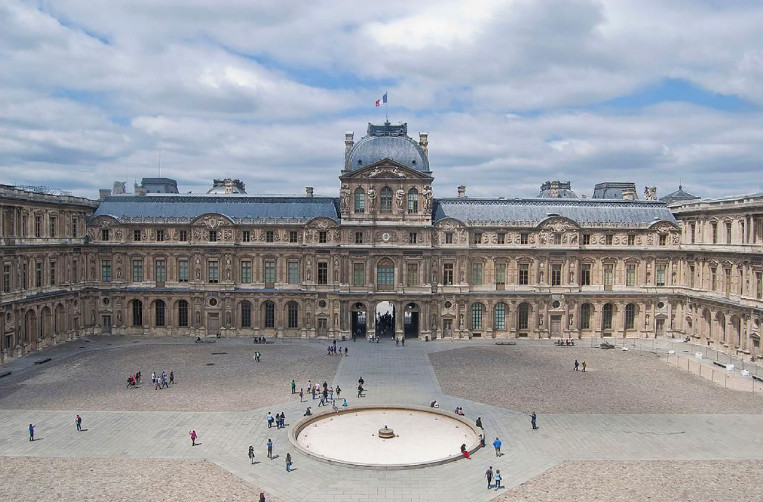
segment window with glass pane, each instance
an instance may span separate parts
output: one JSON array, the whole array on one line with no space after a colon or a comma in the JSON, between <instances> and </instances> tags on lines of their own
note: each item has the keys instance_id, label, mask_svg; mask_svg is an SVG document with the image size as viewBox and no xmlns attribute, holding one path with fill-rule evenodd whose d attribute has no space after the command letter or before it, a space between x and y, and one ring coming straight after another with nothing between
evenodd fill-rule
<instances>
[{"instance_id":1,"label":"window with glass pane","mask_svg":"<svg viewBox=\"0 0 763 502\"><path fill-rule=\"evenodd\" d=\"M78 221L76 217L72 218L72 237L78 237Z\"/></svg>"},{"instance_id":2,"label":"window with glass pane","mask_svg":"<svg viewBox=\"0 0 763 502\"><path fill-rule=\"evenodd\" d=\"M49 224L49 232L50 230L49 236L52 237L56 237L56 229L57 231L56 224L56 218L54 217L50 217Z\"/></svg>"},{"instance_id":3,"label":"window with glass pane","mask_svg":"<svg viewBox=\"0 0 763 502\"><path fill-rule=\"evenodd\" d=\"M23 289L27 289L29 284L28 279L28 267L27 263L23 263L22 266L22 283Z\"/></svg>"},{"instance_id":4,"label":"window with glass pane","mask_svg":"<svg viewBox=\"0 0 763 502\"><path fill-rule=\"evenodd\" d=\"M613 235L609 234L605 236L605 239L606 245L612 245L613 243Z\"/></svg>"},{"instance_id":5,"label":"window with glass pane","mask_svg":"<svg viewBox=\"0 0 763 502\"><path fill-rule=\"evenodd\" d=\"M392 262L388 260L382 260L377 266L377 285L378 289L390 290L394 288L394 266Z\"/></svg>"},{"instance_id":6,"label":"window with glass pane","mask_svg":"<svg viewBox=\"0 0 763 502\"><path fill-rule=\"evenodd\" d=\"M102 229L101 232L101 240L104 241L109 241L110 239L110 233L109 229Z\"/></svg>"},{"instance_id":7,"label":"window with glass pane","mask_svg":"<svg viewBox=\"0 0 763 502\"><path fill-rule=\"evenodd\" d=\"M495 330L502 331L506 329L506 305L503 303L499 303L495 305L494 314L494 326Z\"/></svg>"},{"instance_id":8,"label":"window with glass pane","mask_svg":"<svg viewBox=\"0 0 763 502\"><path fill-rule=\"evenodd\" d=\"M212 242L216 242L217 240L217 231L215 230L210 230L209 233L209 241Z\"/></svg>"},{"instance_id":9,"label":"window with glass pane","mask_svg":"<svg viewBox=\"0 0 763 502\"><path fill-rule=\"evenodd\" d=\"M761 272L757 272L756 275L756 298L759 299L763 298L763 273Z\"/></svg>"},{"instance_id":10,"label":"window with glass pane","mask_svg":"<svg viewBox=\"0 0 763 502\"><path fill-rule=\"evenodd\" d=\"M166 282L166 263L165 259L155 260L155 282Z\"/></svg>"},{"instance_id":11,"label":"window with glass pane","mask_svg":"<svg viewBox=\"0 0 763 502\"><path fill-rule=\"evenodd\" d=\"M42 280L43 274L42 263L40 262L36 262L35 265L35 287L40 288L38 287L42 287Z\"/></svg>"},{"instance_id":12,"label":"window with glass pane","mask_svg":"<svg viewBox=\"0 0 763 502\"><path fill-rule=\"evenodd\" d=\"M659 238L659 245L662 246L666 246L667 244L667 235L660 235Z\"/></svg>"},{"instance_id":13,"label":"window with glass pane","mask_svg":"<svg viewBox=\"0 0 763 502\"><path fill-rule=\"evenodd\" d=\"M693 288L695 287L695 269L694 265L690 265L689 270L689 277L690 287Z\"/></svg>"},{"instance_id":14,"label":"window with glass pane","mask_svg":"<svg viewBox=\"0 0 763 502\"><path fill-rule=\"evenodd\" d=\"M327 232L325 231L319 231L319 235L318 237L319 243L327 243Z\"/></svg>"},{"instance_id":15,"label":"window with glass pane","mask_svg":"<svg viewBox=\"0 0 763 502\"><path fill-rule=\"evenodd\" d=\"M636 268L636 264L626 264L626 286L635 286Z\"/></svg>"},{"instance_id":16,"label":"window with glass pane","mask_svg":"<svg viewBox=\"0 0 763 502\"><path fill-rule=\"evenodd\" d=\"M392 190L388 187L383 187L380 193L380 213L392 213Z\"/></svg>"},{"instance_id":17,"label":"window with glass pane","mask_svg":"<svg viewBox=\"0 0 763 502\"><path fill-rule=\"evenodd\" d=\"M712 267L711 270L711 290L714 291L717 289L717 271L716 267Z\"/></svg>"},{"instance_id":18,"label":"window with glass pane","mask_svg":"<svg viewBox=\"0 0 763 502\"><path fill-rule=\"evenodd\" d=\"M208 283L219 283L219 262L216 260L210 260L208 263Z\"/></svg>"},{"instance_id":19,"label":"window with glass pane","mask_svg":"<svg viewBox=\"0 0 763 502\"><path fill-rule=\"evenodd\" d=\"M189 282L189 263L187 259L179 259L178 262L178 282Z\"/></svg>"},{"instance_id":20,"label":"window with glass pane","mask_svg":"<svg viewBox=\"0 0 763 502\"><path fill-rule=\"evenodd\" d=\"M582 240L582 244L585 245L590 245L591 237L591 235L589 234L583 234Z\"/></svg>"},{"instance_id":21,"label":"window with glass pane","mask_svg":"<svg viewBox=\"0 0 763 502\"><path fill-rule=\"evenodd\" d=\"M41 231L42 225L42 217L40 216L35 216L35 225L34 227L35 237L41 237L42 233Z\"/></svg>"},{"instance_id":22,"label":"window with glass pane","mask_svg":"<svg viewBox=\"0 0 763 502\"><path fill-rule=\"evenodd\" d=\"M270 284L275 283L276 273L276 264L274 260L266 260L264 264L264 276L265 282Z\"/></svg>"},{"instance_id":23,"label":"window with glass pane","mask_svg":"<svg viewBox=\"0 0 763 502\"><path fill-rule=\"evenodd\" d=\"M159 327L165 326L165 302L161 300L157 300L155 304L155 325Z\"/></svg>"},{"instance_id":24,"label":"window with glass pane","mask_svg":"<svg viewBox=\"0 0 763 502\"><path fill-rule=\"evenodd\" d=\"M625 329L634 329L635 324L636 308L636 304L626 304L625 319Z\"/></svg>"},{"instance_id":25,"label":"window with glass pane","mask_svg":"<svg viewBox=\"0 0 763 502\"><path fill-rule=\"evenodd\" d=\"M362 263L353 263L353 286L363 286L365 283L365 265Z\"/></svg>"},{"instance_id":26,"label":"window with glass pane","mask_svg":"<svg viewBox=\"0 0 763 502\"><path fill-rule=\"evenodd\" d=\"M483 285L483 263L479 262L472 262L472 285Z\"/></svg>"},{"instance_id":27,"label":"window with glass pane","mask_svg":"<svg viewBox=\"0 0 763 502\"><path fill-rule=\"evenodd\" d=\"M409 232L409 243L412 244L416 244L417 242L417 236L418 236L417 232Z\"/></svg>"},{"instance_id":28,"label":"window with glass pane","mask_svg":"<svg viewBox=\"0 0 763 502\"><path fill-rule=\"evenodd\" d=\"M631 234L629 234L627 238L627 242L629 246L631 246L635 245L635 235Z\"/></svg>"},{"instance_id":29,"label":"window with glass pane","mask_svg":"<svg viewBox=\"0 0 763 502\"><path fill-rule=\"evenodd\" d=\"M725 276L724 285L726 295L730 294L731 286L731 269L725 269Z\"/></svg>"},{"instance_id":30,"label":"window with glass pane","mask_svg":"<svg viewBox=\"0 0 763 502\"><path fill-rule=\"evenodd\" d=\"M180 230L179 235L179 239L181 242L185 242L188 241L188 234L187 230Z\"/></svg>"},{"instance_id":31,"label":"window with glass pane","mask_svg":"<svg viewBox=\"0 0 763 502\"><path fill-rule=\"evenodd\" d=\"M11 265L4 265L3 270L3 293L9 293L11 289Z\"/></svg>"},{"instance_id":32,"label":"window with glass pane","mask_svg":"<svg viewBox=\"0 0 763 502\"><path fill-rule=\"evenodd\" d=\"M361 232L355 232L355 243L358 244L362 244L363 242L363 233Z\"/></svg>"},{"instance_id":33,"label":"window with glass pane","mask_svg":"<svg viewBox=\"0 0 763 502\"><path fill-rule=\"evenodd\" d=\"M495 263L495 280L496 284L505 284L506 280L506 263Z\"/></svg>"},{"instance_id":34,"label":"window with glass pane","mask_svg":"<svg viewBox=\"0 0 763 502\"><path fill-rule=\"evenodd\" d=\"M132 282L143 282L143 259L132 259Z\"/></svg>"},{"instance_id":35,"label":"window with glass pane","mask_svg":"<svg viewBox=\"0 0 763 502\"><path fill-rule=\"evenodd\" d=\"M181 327L188 327L188 302L185 300L180 300L178 303L178 325Z\"/></svg>"},{"instance_id":36,"label":"window with glass pane","mask_svg":"<svg viewBox=\"0 0 763 502\"><path fill-rule=\"evenodd\" d=\"M300 284L300 278L299 261L293 260L288 262L288 284Z\"/></svg>"},{"instance_id":37,"label":"window with glass pane","mask_svg":"<svg viewBox=\"0 0 763 502\"><path fill-rule=\"evenodd\" d=\"M580 316L580 329L590 329L591 307L590 303L585 303L581 305Z\"/></svg>"},{"instance_id":38,"label":"window with glass pane","mask_svg":"<svg viewBox=\"0 0 763 502\"><path fill-rule=\"evenodd\" d=\"M582 286L587 286L591 285L591 264L581 264L581 276L580 280Z\"/></svg>"},{"instance_id":39,"label":"window with glass pane","mask_svg":"<svg viewBox=\"0 0 763 502\"><path fill-rule=\"evenodd\" d=\"M482 304L477 303L472 305L472 330L482 330L483 305Z\"/></svg>"},{"instance_id":40,"label":"window with glass pane","mask_svg":"<svg viewBox=\"0 0 763 502\"><path fill-rule=\"evenodd\" d=\"M414 263L408 263L406 267L406 282L409 287L418 285L418 264Z\"/></svg>"},{"instance_id":41,"label":"window with glass pane","mask_svg":"<svg viewBox=\"0 0 763 502\"><path fill-rule=\"evenodd\" d=\"M359 188L355 190L354 197L354 213L365 213L365 193L363 189Z\"/></svg>"},{"instance_id":42,"label":"window with glass pane","mask_svg":"<svg viewBox=\"0 0 763 502\"><path fill-rule=\"evenodd\" d=\"M142 311L142 302L139 300L132 300L132 322L133 326L143 326Z\"/></svg>"},{"instance_id":43,"label":"window with glass pane","mask_svg":"<svg viewBox=\"0 0 763 502\"><path fill-rule=\"evenodd\" d=\"M164 230L157 230L156 239L159 243L160 242L164 241Z\"/></svg>"},{"instance_id":44,"label":"window with glass pane","mask_svg":"<svg viewBox=\"0 0 763 502\"><path fill-rule=\"evenodd\" d=\"M252 283L252 263L249 259L241 262L241 283Z\"/></svg>"},{"instance_id":45,"label":"window with glass pane","mask_svg":"<svg viewBox=\"0 0 763 502\"><path fill-rule=\"evenodd\" d=\"M517 322L517 326L519 330L527 330L529 325L529 306L526 302L519 305L518 311Z\"/></svg>"},{"instance_id":46,"label":"window with glass pane","mask_svg":"<svg viewBox=\"0 0 763 502\"><path fill-rule=\"evenodd\" d=\"M602 328L605 330L612 330L613 305L609 303L604 305L602 314Z\"/></svg>"},{"instance_id":47,"label":"window with glass pane","mask_svg":"<svg viewBox=\"0 0 763 502\"><path fill-rule=\"evenodd\" d=\"M272 230L268 230L267 232L266 230L266 242L272 243L273 241L274 243L274 233Z\"/></svg>"},{"instance_id":48,"label":"window with glass pane","mask_svg":"<svg viewBox=\"0 0 763 502\"><path fill-rule=\"evenodd\" d=\"M141 230L134 230L133 233L133 240L136 242L141 241L141 239L142 235Z\"/></svg>"},{"instance_id":49,"label":"window with glass pane","mask_svg":"<svg viewBox=\"0 0 763 502\"><path fill-rule=\"evenodd\" d=\"M51 285L55 285L56 283L56 262L52 261L50 262L49 273L49 284Z\"/></svg>"},{"instance_id":50,"label":"window with glass pane","mask_svg":"<svg viewBox=\"0 0 763 502\"><path fill-rule=\"evenodd\" d=\"M111 264L111 260L101 260L102 270L102 274L101 282L110 282L112 277Z\"/></svg>"},{"instance_id":51,"label":"window with glass pane","mask_svg":"<svg viewBox=\"0 0 763 502\"><path fill-rule=\"evenodd\" d=\"M453 242L453 233L451 232L446 232L445 235L445 243L448 244L452 244Z\"/></svg>"},{"instance_id":52,"label":"window with glass pane","mask_svg":"<svg viewBox=\"0 0 763 502\"><path fill-rule=\"evenodd\" d=\"M656 264L656 286L665 286L666 282L666 264Z\"/></svg>"},{"instance_id":53,"label":"window with glass pane","mask_svg":"<svg viewBox=\"0 0 763 502\"><path fill-rule=\"evenodd\" d=\"M289 234L289 242L292 243L297 243L298 239L298 232L296 231L290 231Z\"/></svg>"},{"instance_id":54,"label":"window with glass pane","mask_svg":"<svg viewBox=\"0 0 763 502\"><path fill-rule=\"evenodd\" d=\"M497 235L497 243L500 244L504 244L505 242L505 233L501 232L500 231Z\"/></svg>"},{"instance_id":55,"label":"window with glass pane","mask_svg":"<svg viewBox=\"0 0 763 502\"><path fill-rule=\"evenodd\" d=\"M418 192L415 188L411 188L408 193L408 213L418 213Z\"/></svg>"},{"instance_id":56,"label":"window with glass pane","mask_svg":"<svg viewBox=\"0 0 763 502\"><path fill-rule=\"evenodd\" d=\"M555 234L554 235L554 244L557 245L561 245L562 243L562 235L557 233Z\"/></svg>"},{"instance_id":57,"label":"window with glass pane","mask_svg":"<svg viewBox=\"0 0 763 502\"><path fill-rule=\"evenodd\" d=\"M613 268L614 268L613 264L605 264L603 270L603 280L604 286L612 286L613 282Z\"/></svg>"},{"instance_id":58,"label":"window with glass pane","mask_svg":"<svg viewBox=\"0 0 763 502\"><path fill-rule=\"evenodd\" d=\"M271 301L267 301L264 305L264 328L275 328L275 304Z\"/></svg>"},{"instance_id":59,"label":"window with glass pane","mask_svg":"<svg viewBox=\"0 0 763 502\"><path fill-rule=\"evenodd\" d=\"M520 264L518 274L518 285L529 285L529 264Z\"/></svg>"},{"instance_id":60,"label":"window with glass pane","mask_svg":"<svg viewBox=\"0 0 763 502\"><path fill-rule=\"evenodd\" d=\"M251 328L251 312L252 306L249 301L242 301L240 305L240 320L242 328Z\"/></svg>"},{"instance_id":61,"label":"window with glass pane","mask_svg":"<svg viewBox=\"0 0 763 502\"><path fill-rule=\"evenodd\" d=\"M732 227L730 222L727 222L725 226L726 226L726 243L731 245L732 241Z\"/></svg>"},{"instance_id":62,"label":"window with glass pane","mask_svg":"<svg viewBox=\"0 0 763 502\"><path fill-rule=\"evenodd\" d=\"M72 283L76 283L79 282L78 267L78 263L76 259L72 261Z\"/></svg>"},{"instance_id":63,"label":"window with glass pane","mask_svg":"<svg viewBox=\"0 0 763 502\"><path fill-rule=\"evenodd\" d=\"M326 285L328 282L328 262L319 262L317 265L318 268L317 273L317 283L320 285Z\"/></svg>"},{"instance_id":64,"label":"window with glass pane","mask_svg":"<svg viewBox=\"0 0 763 502\"><path fill-rule=\"evenodd\" d=\"M715 244L718 242L718 238L717 225L716 223L712 223L711 226L712 239L712 243Z\"/></svg>"},{"instance_id":65,"label":"window with glass pane","mask_svg":"<svg viewBox=\"0 0 763 502\"><path fill-rule=\"evenodd\" d=\"M287 309L288 317L288 328L298 328L298 304L295 302L289 302Z\"/></svg>"},{"instance_id":66,"label":"window with glass pane","mask_svg":"<svg viewBox=\"0 0 763 502\"><path fill-rule=\"evenodd\" d=\"M452 285L453 283L454 267L454 263L445 263L443 266L443 285Z\"/></svg>"},{"instance_id":67,"label":"window with glass pane","mask_svg":"<svg viewBox=\"0 0 763 502\"><path fill-rule=\"evenodd\" d=\"M551 286L561 286L562 268L562 264L552 264L551 277Z\"/></svg>"},{"instance_id":68,"label":"window with glass pane","mask_svg":"<svg viewBox=\"0 0 763 502\"><path fill-rule=\"evenodd\" d=\"M527 233L521 233L520 236L520 243L523 244L528 244L529 240L529 234Z\"/></svg>"},{"instance_id":69,"label":"window with glass pane","mask_svg":"<svg viewBox=\"0 0 763 502\"><path fill-rule=\"evenodd\" d=\"M251 240L251 234L249 230L244 230L246 231L242 231L242 241L245 242L250 242Z\"/></svg>"},{"instance_id":70,"label":"window with glass pane","mask_svg":"<svg viewBox=\"0 0 763 502\"><path fill-rule=\"evenodd\" d=\"M475 232L473 236L473 243L476 244L480 244L482 241L482 233L480 232Z\"/></svg>"}]
</instances>

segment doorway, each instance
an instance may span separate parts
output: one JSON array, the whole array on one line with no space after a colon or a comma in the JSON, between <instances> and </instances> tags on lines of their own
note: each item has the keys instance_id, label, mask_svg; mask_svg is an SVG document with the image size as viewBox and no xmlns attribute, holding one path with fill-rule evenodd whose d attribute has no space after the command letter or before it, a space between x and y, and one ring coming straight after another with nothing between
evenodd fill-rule
<instances>
[{"instance_id":1,"label":"doorway","mask_svg":"<svg viewBox=\"0 0 763 502\"><path fill-rule=\"evenodd\" d=\"M351 324L351 335L360 338L365 337L367 332L367 313L365 305L362 303L353 304Z\"/></svg>"},{"instance_id":2,"label":"doorway","mask_svg":"<svg viewBox=\"0 0 763 502\"><path fill-rule=\"evenodd\" d=\"M105 334L111 334L112 332L112 320L111 315L102 315L102 333Z\"/></svg>"},{"instance_id":3,"label":"doorway","mask_svg":"<svg viewBox=\"0 0 763 502\"><path fill-rule=\"evenodd\" d=\"M665 333L664 332L665 319L661 318L658 318L655 320L656 324L656 331L655 335L657 336L661 336Z\"/></svg>"},{"instance_id":4,"label":"doorway","mask_svg":"<svg viewBox=\"0 0 763 502\"><path fill-rule=\"evenodd\" d=\"M395 337L395 311L393 303L388 301L383 301L378 303L375 310L376 319L375 336L380 337Z\"/></svg>"},{"instance_id":5,"label":"doorway","mask_svg":"<svg viewBox=\"0 0 763 502\"><path fill-rule=\"evenodd\" d=\"M404 318L404 336L407 338L417 338L419 335L419 307L414 303L410 303L405 307Z\"/></svg>"},{"instance_id":6,"label":"doorway","mask_svg":"<svg viewBox=\"0 0 763 502\"><path fill-rule=\"evenodd\" d=\"M208 313L207 334L208 336L212 335L215 336L219 335L220 321L219 317L219 313Z\"/></svg>"},{"instance_id":7,"label":"doorway","mask_svg":"<svg viewBox=\"0 0 763 502\"><path fill-rule=\"evenodd\" d=\"M550 337L561 337L561 323L562 315L552 315L550 321Z\"/></svg>"}]
</instances>

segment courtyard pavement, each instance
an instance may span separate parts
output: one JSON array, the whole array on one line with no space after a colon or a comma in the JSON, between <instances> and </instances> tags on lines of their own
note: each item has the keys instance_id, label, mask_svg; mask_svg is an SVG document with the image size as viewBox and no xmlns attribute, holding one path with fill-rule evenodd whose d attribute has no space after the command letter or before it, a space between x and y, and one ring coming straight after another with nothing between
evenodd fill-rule
<instances>
[{"instance_id":1,"label":"courtyard pavement","mask_svg":"<svg viewBox=\"0 0 763 502\"><path fill-rule=\"evenodd\" d=\"M0 456L25 457L206 459L284 501L334 500L339 501L465 501L487 501L567 460L763 460L763 414L545 414L538 417L539 430L533 432L526 414L443 394L428 355L433 352L467 345L457 342L432 342L408 341L405 347L397 347L388 339L379 344L350 343L350 357L342 358L333 382L340 382L351 408L353 404L404 404L427 405L436 398L443 410L451 411L457 406L465 407L471 420L481 415L488 444L469 459L421 469L377 471L335 465L318 461L298 453L288 441L287 429L267 429L265 413L284 411L290 424L301 418L308 404L317 412L317 401L301 402L287 391L283 404L244 411L220 412L41 410L0 409ZM32 363L49 353L45 353L10 362L2 367L20 374L45 370ZM501 470L506 490L486 490L483 474L488 465ZM81 350L82 340L49 350L60 359ZM504 455L497 459L490 444L496 436L502 438ZM365 379L366 398L356 399L357 380L361 376ZM274 439L276 459L268 460L265 454L268 437ZM286 473L283 460L288 451L293 455L295 471ZM75 433L73 420L76 413L82 414L85 432ZM250 466L246 453L249 444L254 445L258 463ZM37 442L27 441L27 424L35 423ZM188 431L195 428L200 445L191 448ZM93 336L90 351L106 347ZM165 338L162 343L188 343ZM158 343L159 339L150 339L143 343Z\"/></svg>"}]
</instances>

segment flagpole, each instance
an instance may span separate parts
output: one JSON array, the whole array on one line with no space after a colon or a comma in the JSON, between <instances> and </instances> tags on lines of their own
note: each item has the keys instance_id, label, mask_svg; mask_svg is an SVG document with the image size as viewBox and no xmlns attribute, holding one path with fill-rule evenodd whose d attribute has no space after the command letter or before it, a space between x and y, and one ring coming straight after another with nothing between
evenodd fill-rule
<instances>
[{"instance_id":1,"label":"flagpole","mask_svg":"<svg viewBox=\"0 0 763 502\"><path fill-rule=\"evenodd\" d=\"M389 122L388 117L388 97L387 100L385 102L385 121L388 122ZM387 90L385 90L385 92L384 96L387 96Z\"/></svg>"}]
</instances>

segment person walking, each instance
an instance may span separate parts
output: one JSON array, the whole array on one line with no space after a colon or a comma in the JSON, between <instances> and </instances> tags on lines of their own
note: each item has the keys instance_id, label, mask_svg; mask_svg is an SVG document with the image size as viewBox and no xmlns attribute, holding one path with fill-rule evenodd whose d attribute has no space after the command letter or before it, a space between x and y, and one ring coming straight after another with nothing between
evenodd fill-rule
<instances>
[{"instance_id":1,"label":"person walking","mask_svg":"<svg viewBox=\"0 0 763 502\"><path fill-rule=\"evenodd\" d=\"M272 460L273 456L272 457L273 448L273 444L272 439L269 438L267 442L267 454L268 458Z\"/></svg>"},{"instance_id":2,"label":"person walking","mask_svg":"<svg viewBox=\"0 0 763 502\"><path fill-rule=\"evenodd\" d=\"M500 473L500 469L496 469L495 474L495 490L497 490L500 488L500 484L502 479L502 475Z\"/></svg>"},{"instance_id":3,"label":"person walking","mask_svg":"<svg viewBox=\"0 0 763 502\"><path fill-rule=\"evenodd\" d=\"M481 419L481 417L478 417L476 420L476 427L477 427L484 431L484 428Z\"/></svg>"},{"instance_id":4,"label":"person walking","mask_svg":"<svg viewBox=\"0 0 763 502\"><path fill-rule=\"evenodd\" d=\"M363 389L364 391L362 384L359 384L358 387L358 396L356 397L360 398L364 396L362 396Z\"/></svg>"},{"instance_id":5,"label":"person walking","mask_svg":"<svg viewBox=\"0 0 763 502\"><path fill-rule=\"evenodd\" d=\"M189 432L190 437L192 441L192 446L195 446L195 441L197 438L197 434L195 430L193 430Z\"/></svg>"},{"instance_id":6,"label":"person walking","mask_svg":"<svg viewBox=\"0 0 763 502\"><path fill-rule=\"evenodd\" d=\"M172 385L176 384L175 383L174 371L172 371L170 372L169 383Z\"/></svg>"},{"instance_id":7,"label":"person walking","mask_svg":"<svg viewBox=\"0 0 763 502\"><path fill-rule=\"evenodd\" d=\"M274 418L270 411L269 410L266 417L268 428L272 428L273 422L274 422Z\"/></svg>"},{"instance_id":8,"label":"person walking","mask_svg":"<svg viewBox=\"0 0 763 502\"><path fill-rule=\"evenodd\" d=\"M574 364L574 371L579 371L579 363L577 359L575 359Z\"/></svg>"},{"instance_id":9,"label":"person walking","mask_svg":"<svg viewBox=\"0 0 763 502\"><path fill-rule=\"evenodd\" d=\"M581 365L582 369L582 372L585 372L586 370L586 361L583 361Z\"/></svg>"},{"instance_id":10,"label":"person walking","mask_svg":"<svg viewBox=\"0 0 763 502\"><path fill-rule=\"evenodd\" d=\"M292 463L292 459L290 453L287 453L285 461L286 467L286 471L289 472L290 472Z\"/></svg>"},{"instance_id":11,"label":"person walking","mask_svg":"<svg viewBox=\"0 0 763 502\"><path fill-rule=\"evenodd\" d=\"M251 445L250 444L248 451L248 455L251 464L254 464L255 453L254 452L254 447Z\"/></svg>"},{"instance_id":12,"label":"person walking","mask_svg":"<svg viewBox=\"0 0 763 502\"><path fill-rule=\"evenodd\" d=\"M29 426L28 431L29 429L29 441L34 441L34 429L35 429L34 425L30 423Z\"/></svg>"},{"instance_id":13,"label":"person walking","mask_svg":"<svg viewBox=\"0 0 763 502\"><path fill-rule=\"evenodd\" d=\"M76 415L75 421L76 429L79 432L81 432L81 427L82 419L80 415Z\"/></svg>"},{"instance_id":14,"label":"person walking","mask_svg":"<svg viewBox=\"0 0 763 502\"><path fill-rule=\"evenodd\" d=\"M261 353L258 351L256 351L255 354L255 362L260 362Z\"/></svg>"},{"instance_id":15,"label":"person walking","mask_svg":"<svg viewBox=\"0 0 763 502\"><path fill-rule=\"evenodd\" d=\"M294 394L296 393L296 384L295 380L292 380L291 383L291 393Z\"/></svg>"},{"instance_id":16,"label":"person walking","mask_svg":"<svg viewBox=\"0 0 763 502\"><path fill-rule=\"evenodd\" d=\"M304 398L304 395L303 388L300 388L299 395L300 399L300 403L303 402Z\"/></svg>"},{"instance_id":17,"label":"person walking","mask_svg":"<svg viewBox=\"0 0 763 502\"><path fill-rule=\"evenodd\" d=\"M493 476L493 468L494 467L490 466L485 473L485 477L487 478L487 489L490 489L491 487Z\"/></svg>"},{"instance_id":18,"label":"person walking","mask_svg":"<svg viewBox=\"0 0 763 502\"><path fill-rule=\"evenodd\" d=\"M536 424L536 413L533 411L531 415L530 414L532 428L533 430L537 430L538 428Z\"/></svg>"},{"instance_id":19,"label":"person walking","mask_svg":"<svg viewBox=\"0 0 763 502\"><path fill-rule=\"evenodd\" d=\"M336 397L338 400L341 396L340 397L341 391L341 389L339 385L337 385L336 388Z\"/></svg>"},{"instance_id":20,"label":"person walking","mask_svg":"<svg viewBox=\"0 0 763 502\"><path fill-rule=\"evenodd\" d=\"M348 349L346 346L344 349L344 354L346 358L348 355Z\"/></svg>"},{"instance_id":21,"label":"person walking","mask_svg":"<svg viewBox=\"0 0 763 502\"><path fill-rule=\"evenodd\" d=\"M493 443L493 445L495 449L496 457L501 456L501 448L502 444L501 440L497 437Z\"/></svg>"}]
</instances>

